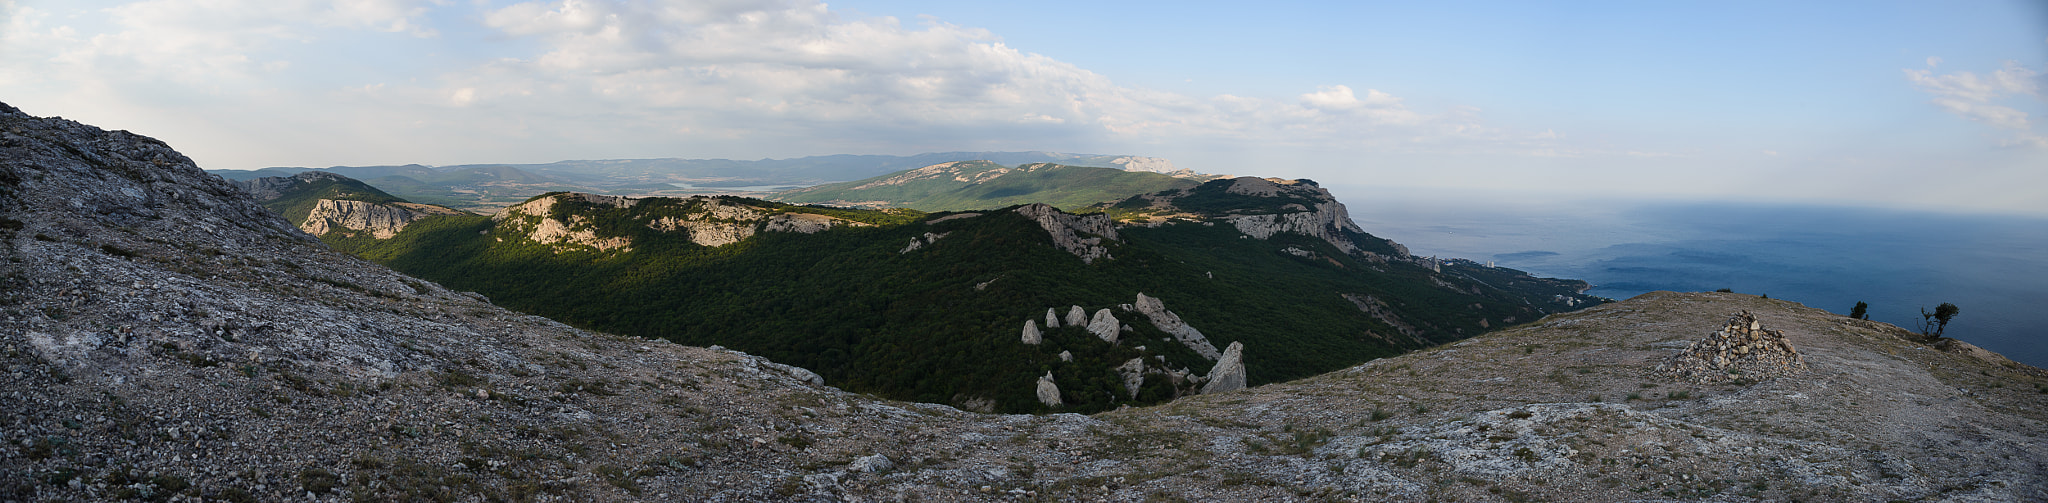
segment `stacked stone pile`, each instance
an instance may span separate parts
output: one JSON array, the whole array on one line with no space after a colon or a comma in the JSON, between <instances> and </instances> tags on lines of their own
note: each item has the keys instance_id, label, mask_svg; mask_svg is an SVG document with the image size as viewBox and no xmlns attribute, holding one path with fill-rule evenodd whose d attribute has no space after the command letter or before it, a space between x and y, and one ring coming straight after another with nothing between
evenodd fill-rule
<instances>
[{"instance_id":1,"label":"stacked stone pile","mask_svg":"<svg viewBox=\"0 0 2048 503\"><path fill-rule=\"evenodd\" d=\"M1794 374L1806 368L1802 356L1781 331L1764 329L1753 314L1745 309L1729 319L1723 327L1704 339L1693 343L1658 367L1658 371L1690 382L1703 384L1738 379L1759 380Z\"/></svg>"}]
</instances>

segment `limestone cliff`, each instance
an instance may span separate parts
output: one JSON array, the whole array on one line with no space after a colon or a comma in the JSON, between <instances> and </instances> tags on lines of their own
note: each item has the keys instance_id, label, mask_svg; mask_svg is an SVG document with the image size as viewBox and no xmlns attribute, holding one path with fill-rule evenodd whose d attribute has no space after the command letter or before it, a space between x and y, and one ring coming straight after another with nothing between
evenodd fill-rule
<instances>
[{"instance_id":1,"label":"limestone cliff","mask_svg":"<svg viewBox=\"0 0 2048 503\"><path fill-rule=\"evenodd\" d=\"M1081 258L1085 264L1100 259L1114 259L1103 245L1105 240L1116 241L1120 239L1116 232L1114 223L1107 215L1076 215L1063 212L1046 204L1031 204L1018 207L1016 211L1033 220L1049 233L1057 247Z\"/></svg>"},{"instance_id":2,"label":"limestone cliff","mask_svg":"<svg viewBox=\"0 0 2048 503\"><path fill-rule=\"evenodd\" d=\"M410 203L374 203L365 201L320 199L299 226L302 231L318 236L341 230L367 232L377 239L389 239L407 227L411 223L431 216L464 214L462 212L438 206Z\"/></svg>"},{"instance_id":3,"label":"limestone cliff","mask_svg":"<svg viewBox=\"0 0 2048 503\"><path fill-rule=\"evenodd\" d=\"M1389 241L1372 238L1352 221L1345 206L1326 190L1310 181L1272 178L1238 177L1210 181L1195 187L1141 195L1101 207L1122 211L1125 218L1135 224L1156 225L1174 221L1226 222L1253 239L1268 239L1277 233L1292 233L1310 236L1326 241L1344 253L1370 256L1389 255L1399 259L1407 259L1406 249ZM1370 239L1371 243L1361 243L1361 239Z\"/></svg>"},{"instance_id":4,"label":"limestone cliff","mask_svg":"<svg viewBox=\"0 0 2048 503\"><path fill-rule=\"evenodd\" d=\"M687 198L637 198L579 193L556 193L538 197L521 204L508 207L492 217L504 228L533 241L544 244L591 247L601 251L631 249L632 239L617 229L600 231L591 218L580 212L618 210L639 210L645 212L641 225L656 231L682 233L692 242L707 247L723 246L744 240L760 232L816 233L839 227L861 227L869 224L826 215L784 210L735 198L711 196L695 196ZM557 214L555 210L562 203L575 210L567 214Z\"/></svg>"}]
</instances>

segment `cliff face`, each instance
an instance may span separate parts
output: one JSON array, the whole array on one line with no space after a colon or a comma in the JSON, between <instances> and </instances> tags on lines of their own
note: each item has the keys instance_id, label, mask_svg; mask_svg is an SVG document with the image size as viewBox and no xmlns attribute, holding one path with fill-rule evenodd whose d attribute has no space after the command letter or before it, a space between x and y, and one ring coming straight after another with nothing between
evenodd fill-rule
<instances>
[{"instance_id":1,"label":"cliff face","mask_svg":"<svg viewBox=\"0 0 2048 503\"><path fill-rule=\"evenodd\" d=\"M1195 187L1134 196L1119 202L1097 206L1134 225L1158 226L1178 221L1226 222L1253 239L1268 239L1279 232L1311 236L1329 243L1343 253L1408 260L1407 249L1391 241L1370 236L1351 219L1345 206L1326 190L1309 181L1271 178L1239 177L1210 181Z\"/></svg>"},{"instance_id":2,"label":"cliff face","mask_svg":"<svg viewBox=\"0 0 2048 503\"><path fill-rule=\"evenodd\" d=\"M508 207L492 217L500 231L539 243L569 247L587 247L602 251L631 249L633 238L621 234L625 229L602 229L590 216L594 212L642 210L626 218L650 229L666 233L681 233L700 246L715 247L736 243L760 232L783 232L811 234L841 227L864 227L870 224L827 215L788 211L768 205L751 204L742 199L710 196L695 196L687 198L638 198L578 193L558 193L536 197L524 203ZM556 208L577 208L567 213L558 213Z\"/></svg>"},{"instance_id":3,"label":"cliff face","mask_svg":"<svg viewBox=\"0 0 2048 503\"><path fill-rule=\"evenodd\" d=\"M411 223L430 216L462 214L454 210L436 206L407 203L380 204L363 201L320 199L309 213L305 221L298 226L300 230L318 237L333 231L344 230L368 232L377 239L390 239Z\"/></svg>"}]
</instances>

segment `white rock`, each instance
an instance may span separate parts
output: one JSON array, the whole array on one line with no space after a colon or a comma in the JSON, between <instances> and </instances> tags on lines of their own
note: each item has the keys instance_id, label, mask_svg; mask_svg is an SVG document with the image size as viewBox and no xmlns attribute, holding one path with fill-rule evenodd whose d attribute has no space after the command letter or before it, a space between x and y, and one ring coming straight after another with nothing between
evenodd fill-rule
<instances>
[{"instance_id":1,"label":"white rock","mask_svg":"<svg viewBox=\"0 0 2048 503\"><path fill-rule=\"evenodd\" d=\"M1134 358L1115 368L1120 375L1130 398L1135 399L1142 384L1145 370L1144 358Z\"/></svg>"},{"instance_id":2,"label":"white rock","mask_svg":"<svg viewBox=\"0 0 2048 503\"><path fill-rule=\"evenodd\" d=\"M1165 309L1162 302L1158 299L1139 293L1134 306L1137 311L1145 315L1155 327L1173 336L1177 340L1206 359L1217 360L1221 354L1200 331L1188 325L1175 314Z\"/></svg>"},{"instance_id":3,"label":"white rock","mask_svg":"<svg viewBox=\"0 0 2048 503\"><path fill-rule=\"evenodd\" d=\"M1056 308L1048 308L1045 317L1045 327L1049 329L1052 328L1057 328L1061 326L1056 312Z\"/></svg>"},{"instance_id":4,"label":"white rock","mask_svg":"<svg viewBox=\"0 0 2048 503\"><path fill-rule=\"evenodd\" d=\"M1088 321L1086 312L1079 305L1073 305L1070 309L1065 319L1066 326L1085 326Z\"/></svg>"},{"instance_id":5,"label":"white rock","mask_svg":"<svg viewBox=\"0 0 2048 503\"><path fill-rule=\"evenodd\" d=\"M1088 325L1087 330L1108 342L1114 343L1118 340L1121 324L1111 313L1109 309L1105 308L1097 311Z\"/></svg>"},{"instance_id":6,"label":"white rock","mask_svg":"<svg viewBox=\"0 0 2048 503\"><path fill-rule=\"evenodd\" d=\"M1202 389L1202 394L1218 393L1246 388L1245 366L1242 361L1243 345L1239 342L1232 342L1205 378L1207 382Z\"/></svg>"},{"instance_id":7,"label":"white rock","mask_svg":"<svg viewBox=\"0 0 2048 503\"><path fill-rule=\"evenodd\" d=\"M1069 362L1073 361L1073 357L1070 351L1063 351L1057 356L1064 362Z\"/></svg>"},{"instance_id":8,"label":"white rock","mask_svg":"<svg viewBox=\"0 0 2048 503\"><path fill-rule=\"evenodd\" d=\"M1039 400L1047 406L1057 407L1062 405L1059 389L1054 381L1052 374L1048 371L1037 383L1036 393Z\"/></svg>"},{"instance_id":9,"label":"white rock","mask_svg":"<svg viewBox=\"0 0 2048 503\"><path fill-rule=\"evenodd\" d=\"M874 454L874 455L858 458L847 465L846 469L850 472L859 472L870 473L886 471L893 468L893 463L887 456L880 454Z\"/></svg>"},{"instance_id":10,"label":"white rock","mask_svg":"<svg viewBox=\"0 0 2048 503\"><path fill-rule=\"evenodd\" d=\"M1022 332L1022 343L1029 345L1035 345L1040 344L1043 340L1042 334L1035 321L1036 320L1027 320Z\"/></svg>"}]
</instances>

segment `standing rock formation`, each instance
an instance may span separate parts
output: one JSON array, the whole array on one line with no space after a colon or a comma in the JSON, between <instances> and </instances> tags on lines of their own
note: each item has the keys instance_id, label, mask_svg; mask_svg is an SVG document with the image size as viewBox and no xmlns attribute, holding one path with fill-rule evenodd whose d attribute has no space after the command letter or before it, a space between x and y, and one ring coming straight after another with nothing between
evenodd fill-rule
<instances>
[{"instance_id":1,"label":"standing rock formation","mask_svg":"<svg viewBox=\"0 0 2048 503\"><path fill-rule=\"evenodd\" d=\"M1045 204L1029 204L1014 210L1034 220L1050 234L1056 246L1079 257L1087 264L1097 259L1113 259L1101 244L1104 239L1115 241L1120 239L1115 231L1114 223L1107 215L1099 214L1082 216L1065 213ZM1085 233L1096 237L1081 237Z\"/></svg>"},{"instance_id":2,"label":"standing rock formation","mask_svg":"<svg viewBox=\"0 0 2048 503\"><path fill-rule=\"evenodd\" d=\"M1243 345L1239 342L1234 342L1229 345L1215 365L1206 376L1206 382L1202 389L1202 394L1209 394L1242 389L1246 387L1246 371L1242 359Z\"/></svg>"},{"instance_id":3,"label":"standing rock formation","mask_svg":"<svg viewBox=\"0 0 2048 503\"><path fill-rule=\"evenodd\" d=\"M1065 320L1065 325L1070 326L1085 326L1088 322L1088 318L1084 309L1077 305L1073 305L1067 313Z\"/></svg>"},{"instance_id":4,"label":"standing rock formation","mask_svg":"<svg viewBox=\"0 0 2048 503\"><path fill-rule=\"evenodd\" d=\"M1049 308L1046 313L1045 318L1045 325L1047 329L1056 328L1061 326L1056 312L1056 308Z\"/></svg>"},{"instance_id":5,"label":"standing rock formation","mask_svg":"<svg viewBox=\"0 0 2048 503\"><path fill-rule=\"evenodd\" d=\"M1111 343L1116 343L1119 337L1120 321L1115 318L1108 309L1104 308L1096 312L1087 327L1090 332Z\"/></svg>"},{"instance_id":6,"label":"standing rock formation","mask_svg":"<svg viewBox=\"0 0 2048 503\"><path fill-rule=\"evenodd\" d=\"M1130 398L1135 399L1143 382L1145 370L1146 370L1143 358L1134 358L1115 368L1119 374Z\"/></svg>"},{"instance_id":7,"label":"standing rock formation","mask_svg":"<svg viewBox=\"0 0 2048 503\"><path fill-rule=\"evenodd\" d=\"M1034 320L1027 320L1021 335L1023 343L1029 345L1035 345L1039 344L1043 341L1042 334Z\"/></svg>"},{"instance_id":8,"label":"standing rock formation","mask_svg":"<svg viewBox=\"0 0 2048 503\"><path fill-rule=\"evenodd\" d=\"M1041 377L1037 382L1036 389L1036 395L1040 402L1048 406L1057 407L1063 404L1061 399L1059 389L1054 381L1052 374L1048 371L1045 376Z\"/></svg>"},{"instance_id":9,"label":"standing rock formation","mask_svg":"<svg viewBox=\"0 0 2048 503\"><path fill-rule=\"evenodd\" d=\"M1058 356L1063 362L1073 362L1073 357L1071 352L1063 350Z\"/></svg>"},{"instance_id":10,"label":"standing rock formation","mask_svg":"<svg viewBox=\"0 0 2048 503\"><path fill-rule=\"evenodd\" d=\"M1743 310L1728 320L1722 328L1702 340L1693 343L1658 367L1659 371L1690 382L1702 384L1737 379L1760 380L1798 373L1805 368L1803 358L1781 331L1765 329L1751 312Z\"/></svg>"},{"instance_id":11,"label":"standing rock formation","mask_svg":"<svg viewBox=\"0 0 2048 503\"><path fill-rule=\"evenodd\" d=\"M1177 340L1206 359L1217 360L1221 354L1200 331L1188 325L1175 314L1165 309L1162 301L1139 292L1134 308L1148 318L1154 326L1171 335Z\"/></svg>"}]
</instances>

